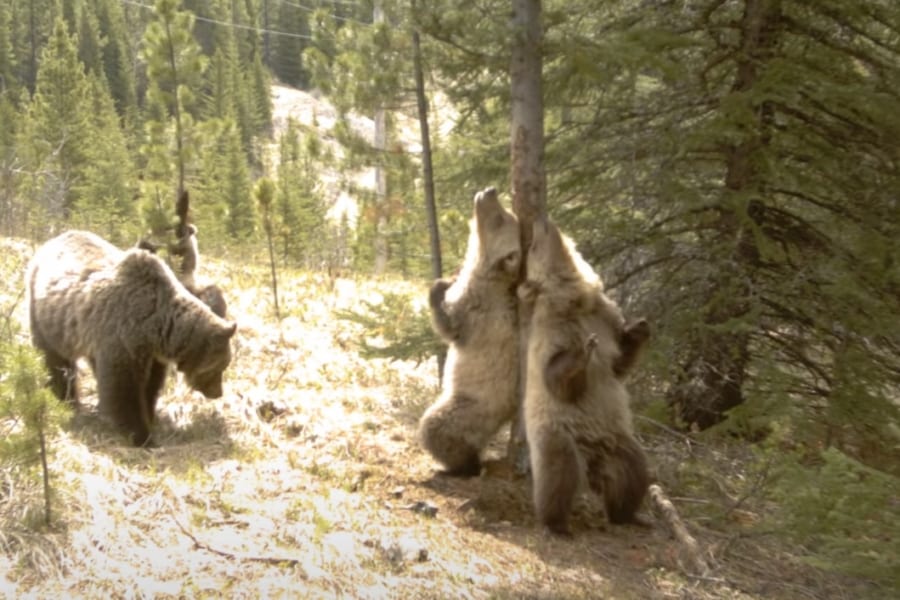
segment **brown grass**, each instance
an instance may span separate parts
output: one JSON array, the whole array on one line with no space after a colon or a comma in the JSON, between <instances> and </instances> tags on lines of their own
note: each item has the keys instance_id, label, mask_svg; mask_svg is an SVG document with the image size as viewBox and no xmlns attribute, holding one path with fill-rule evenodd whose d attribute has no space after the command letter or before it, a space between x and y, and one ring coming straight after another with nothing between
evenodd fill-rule
<instances>
[{"instance_id":1,"label":"brown grass","mask_svg":"<svg viewBox=\"0 0 900 600\"><path fill-rule=\"evenodd\" d=\"M209 260L206 275L226 289L230 314L239 322L234 361L227 374L226 393L221 400L207 401L173 376L160 402L157 449L133 449L92 410L94 383L83 368L84 405L53 440L52 470L57 516L53 528L41 529L27 513L40 509L39 491L7 469L0 478L0 591L9 597L154 598L230 597L391 598L856 598L853 585L802 566L793 552L752 528L764 506L752 497L753 478L737 453L699 446L656 426L642 434L661 480L716 567L707 577L690 577L680 563L678 549L661 527L606 527L598 503L587 498L580 509L573 539L545 537L532 518L527 480L514 477L497 461L479 479L459 480L442 477L414 439L416 419L438 392L435 365L361 360L353 349L358 326L334 319L334 313L389 289L424 296L426 286L392 279L330 278L320 274L281 272L282 320L275 322L265 264L241 266ZM17 260L6 261L0 308L23 327L19 335L26 340L24 303L18 298L28 245L6 241L0 250ZM722 493L704 498L679 498L676 491L688 477L708 477ZM505 443L501 435L488 454L499 460Z\"/></svg>"}]
</instances>

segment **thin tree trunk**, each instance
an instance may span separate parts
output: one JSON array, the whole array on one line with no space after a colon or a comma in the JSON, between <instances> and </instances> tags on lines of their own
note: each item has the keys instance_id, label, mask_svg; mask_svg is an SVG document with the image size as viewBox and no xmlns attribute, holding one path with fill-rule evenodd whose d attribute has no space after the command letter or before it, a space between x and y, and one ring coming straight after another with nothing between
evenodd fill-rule
<instances>
[{"instance_id":1,"label":"thin tree trunk","mask_svg":"<svg viewBox=\"0 0 900 600\"><path fill-rule=\"evenodd\" d=\"M180 106L178 73L171 32L169 21L164 21L167 39L169 54L169 61L173 79L173 96L174 100L173 111L175 122L176 132L175 130L178 174L178 186L176 194L176 198L180 198L184 191L185 171L183 149L183 139L182 124Z\"/></svg>"},{"instance_id":2,"label":"thin tree trunk","mask_svg":"<svg viewBox=\"0 0 900 600\"><path fill-rule=\"evenodd\" d=\"M526 249L530 246L533 221L546 217L546 178L544 168L544 134L542 90L542 32L540 0L512 0L512 40L510 73L511 87L511 188L513 199L513 209L519 220L522 249L522 277L526 272ZM521 410L512 422L507 455L508 461L519 470L525 470L526 452ZM517 388L518 404L521 409L524 396L524 378L527 367L526 363L525 342L527 338L527 322L520 324L520 365Z\"/></svg>"},{"instance_id":3,"label":"thin tree trunk","mask_svg":"<svg viewBox=\"0 0 900 600\"><path fill-rule=\"evenodd\" d=\"M47 457L47 450L45 430L46 422L46 405L42 409L42 413L38 430L40 449L45 506L45 523L48 527L52 521L51 504L51 491L49 477L49 471Z\"/></svg>"},{"instance_id":4,"label":"thin tree trunk","mask_svg":"<svg viewBox=\"0 0 900 600\"><path fill-rule=\"evenodd\" d=\"M269 8L269 4L268 0L263 0L263 25L264 31L263 35L264 51L264 64L271 69L270 46Z\"/></svg>"},{"instance_id":5,"label":"thin tree trunk","mask_svg":"<svg viewBox=\"0 0 900 600\"><path fill-rule=\"evenodd\" d=\"M412 32L414 69L418 114L419 118L422 153L423 182L431 252L431 273L432 279L440 279L442 275L442 256L440 242L440 235L435 202L433 172L427 100L425 90L421 51L421 45L419 32L415 27ZM443 370L446 359L446 350L442 349L437 356L439 380L443 380ZM416 11L416 1L411 2L413 15Z\"/></svg>"},{"instance_id":6,"label":"thin tree trunk","mask_svg":"<svg viewBox=\"0 0 900 600\"><path fill-rule=\"evenodd\" d=\"M388 259L387 222L387 175L383 162L386 149L386 115L384 107L378 107L374 117L374 146L377 155L375 176L376 182L376 216L374 271L377 276L386 272ZM373 20L376 24L384 22L384 14L381 0L375 0L373 10Z\"/></svg>"},{"instance_id":7,"label":"thin tree trunk","mask_svg":"<svg viewBox=\"0 0 900 600\"><path fill-rule=\"evenodd\" d=\"M278 293L278 288L276 264L271 228L271 224L267 222L266 232L269 256L273 294L275 312L277 321L281 321Z\"/></svg>"}]
</instances>

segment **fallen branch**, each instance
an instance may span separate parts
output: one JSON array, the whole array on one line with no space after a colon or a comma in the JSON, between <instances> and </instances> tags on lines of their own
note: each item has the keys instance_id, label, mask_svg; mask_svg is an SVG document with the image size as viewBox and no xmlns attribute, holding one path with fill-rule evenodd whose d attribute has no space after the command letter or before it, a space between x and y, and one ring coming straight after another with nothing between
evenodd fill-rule
<instances>
[{"instance_id":1,"label":"fallen branch","mask_svg":"<svg viewBox=\"0 0 900 600\"><path fill-rule=\"evenodd\" d=\"M691 572L704 577L709 573L710 568L696 539L691 535L674 506L658 484L652 484L649 488L649 494L654 510L665 524L669 532L679 544L682 556L686 558Z\"/></svg>"},{"instance_id":2,"label":"fallen branch","mask_svg":"<svg viewBox=\"0 0 900 600\"><path fill-rule=\"evenodd\" d=\"M175 514L174 510L170 510L172 518L181 531L194 543L195 547L229 559L241 561L260 562L266 564L278 566L290 566L298 569L301 578L308 579L308 575L300 563L300 559L287 557L267 556L252 555L244 553L238 553L221 550L210 545L197 538L180 520Z\"/></svg>"}]
</instances>

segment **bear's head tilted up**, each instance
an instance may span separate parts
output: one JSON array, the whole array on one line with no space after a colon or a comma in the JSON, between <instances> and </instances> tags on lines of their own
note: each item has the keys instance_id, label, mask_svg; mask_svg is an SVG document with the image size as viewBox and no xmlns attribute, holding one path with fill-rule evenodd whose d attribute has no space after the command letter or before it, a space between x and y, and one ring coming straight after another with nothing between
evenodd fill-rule
<instances>
[{"instance_id":1,"label":"bear's head tilted up","mask_svg":"<svg viewBox=\"0 0 900 600\"><path fill-rule=\"evenodd\" d=\"M441 396L425 413L419 423L419 436L423 446L451 475L476 476L481 470L480 453L502 425L513 417L517 408L516 393L519 354L518 347L518 321L515 294L521 259L519 227L516 217L502 207L495 189L489 188L475 194L466 255L458 276L453 280L436 280L429 295L433 328L450 345L444 370Z\"/></svg>"}]
</instances>

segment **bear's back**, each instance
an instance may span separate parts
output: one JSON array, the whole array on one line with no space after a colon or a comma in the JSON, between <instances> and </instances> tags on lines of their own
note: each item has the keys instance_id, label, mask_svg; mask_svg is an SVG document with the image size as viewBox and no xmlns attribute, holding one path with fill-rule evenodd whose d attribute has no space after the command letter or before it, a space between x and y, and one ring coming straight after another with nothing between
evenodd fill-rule
<instances>
[{"instance_id":1,"label":"bear's back","mask_svg":"<svg viewBox=\"0 0 900 600\"><path fill-rule=\"evenodd\" d=\"M62 285L69 286L83 280L92 273L114 267L124 254L121 250L92 233L84 231L73 230L64 233L48 241L36 251L29 264L28 285L31 293L37 297L42 297L52 289Z\"/></svg>"}]
</instances>

